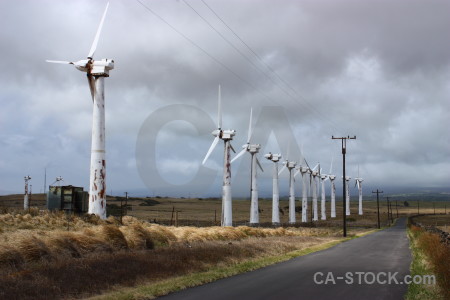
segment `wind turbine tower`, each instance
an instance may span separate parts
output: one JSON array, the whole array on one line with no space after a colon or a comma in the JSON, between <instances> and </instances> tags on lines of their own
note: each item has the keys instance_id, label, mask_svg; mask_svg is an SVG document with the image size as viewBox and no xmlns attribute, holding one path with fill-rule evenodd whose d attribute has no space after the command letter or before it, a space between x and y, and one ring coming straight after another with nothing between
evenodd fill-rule
<instances>
[{"instance_id":1,"label":"wind turbine tower","mask_svg":"<svg viewBox=\"0 0 450 300\"><path fill-rule=\"evenodd\" d=\"M88 213L97 215L102 219L106 219L106 167L105 144L105 117L104 78L109 76L109 71L114 68L114 61L110 59L94 60L93 58L109 5L108 2L95 36L94 41L88 54L86 59L75 62L46 60L49 63L72 64L79 70L87 73L87 78L93 102L93 117L90 172L89 205Z\"/></svg>"},{"instance_id":2,"label":"wind turbine tower","mask_svg":"<svg viewBox=\"0 0 450 300\"><path fill-rule=\"evenodd\" d=\"M319 178L319 171L316 170L317 166L311 171L311 175L310 175L312 180L311 183L312 194L313 206L313 221L317 221L318 219L318 198L317 200L318 194L318 185L316 180Z\"/></svg>"},{"instance_id":3,"label":"wind turbine tower","mask_svg":"<svg viewBox=\"0 0 450 300\"><path fill-rule=\"evenodd\" d=\"M230 149L232 149L231 142L236 131L231 129L225 130L222 129L221 95L221 89L219 84L218 95L218 128L211 133L215 138L212 143L202 163L204 165L210 155L220 140L224 140L224 160L223 175L222 198L222 205L221 226L232 226L232 208L231 185L231 170L230 153Z\"/></svg>"},{"instance_id":4,"label":"wind turbine tower","mask_svg":"<svg viewBox=\"0 0 450 300\"><path fill-rule=\"evenodd\" d=\"M309 167L301 165L299 168L299 172L301 173L302 179L302 222L307 222L307 218L308 200L308 191L307 178L306 174L311 174L311 171Z\"/></svg>"},{"instance_id":5,"label":"wind turbine tower","mask_svg":"<svg viewBox=\"0 0 450 300\"><path fill-rule=\"evenodd\" d=\"M287 168L289 172L289 224L296 224L295 207L295 194L294 175L291 170L294 170L296 166L296 162L294 161L289 161L287 158L282 169L280 170L279 175Z\"/></svg>"},{"instance_id":6,"label":"wind turbine tower","mask_svg":"<svg viewBox=\"0 0 450 300\"><path fill-rule=\"evenodd\" d=\"M359 176L359 165L358 167L358 176L359 177L355 178L355 187L357 184L358 189L359 199L359 215L363 215L362 202L362 183L364 180L360 177Z\"/></svg>"},{"instance_id":7,"label":"wind turbine tower","mask_svg":"<svg viewBox=\"0 0 450 300\"><path fill-rule=\"evenodd\" d=\"M334 180L336 179L336 175L332 175L332 170L334 157L333 157L331 162L330 169L328 176L329 180L330 178L331 186L331 213L330 211L331 218L335 218L336 216L335 194L336 190L335 188L335 184Z\"/></svg>"},{"instance_id":8,"label":"wind turbine tower","mask_svg":"<svg viewBox=\"0 0 450 300\"><path fill-rule=\"evenodd\" d=\"M325 181L328 180L328 175L322 174L320 175L321 185L321 220L326 220L326 203L325 186Z\"/></svg>"},{"instance_id":9,"label":"wind turbine tower","mask_svg":"<svg viewBox=\"0 0 450 300\"><path fill-rule=\"evenodd\" d=\"M31 177L29 175L24 177L25 185L24 190L25 188L24 197L24 210L28 210L29 208L29 195L28 186L29 182L31 179Z\"/></svg>"},{"instance_id":10,"label":"wind turbine tower","mask_svg":"<svg viewBox=\"0 0 450 300\"><path fill-rule=\"evenodd\" d=\"M303 157L303 152L301 149L301 156L300 160L301 164L298 167L298 169L294 176L294 177L300 173L301 173L302 179L302 223L307 222L308 197L308 190L307 179L306 174L311 174L311 170L304 156Z\"/></svg>"},{"instance_id":11,"label":"wind turbine tower","mask_svg":"<svg viewBox=\"0 0 450 300\"><path fill-rule=\"evenodd\" d=\"M279 225L280 223L279 208L279 195L278 174L278 163L281 158L281 154L273 154L269 152L269 154L266 154L265 157L266 159L270 160L274 163L273 172L273 191L272 212L272 224L275 225Z\"/></svg>"},{"instance_id":12,"label":"wind turbine tower","mask_svg":"<svg viewBox=\"0 0 450 300\"><path fill-rule=\"evenodd\" d=\"M256 155L261 147L261 144L250 144L252 133L252 108L250 114L250 119L248 133L247 143L242 146L243 149L231 160L231 164L232 163L246 152L249 152L251 155L251 197L250 220L250 224L253 225L259 224L259 211L258 200L257 177L257 165L263 172L263 169Z\"/></svg>"},{"instance_id":13,"label":"wind turbine tower","mask_svg":"<svg viewBox=\"0 0 450 300\"><path fill-rule=\"evenodd\" d=\"M350 175L345 177L346 185L346 215L350 215L350 196L349 187L349 183L351 179Z\"/></svg>"}]
</instances>

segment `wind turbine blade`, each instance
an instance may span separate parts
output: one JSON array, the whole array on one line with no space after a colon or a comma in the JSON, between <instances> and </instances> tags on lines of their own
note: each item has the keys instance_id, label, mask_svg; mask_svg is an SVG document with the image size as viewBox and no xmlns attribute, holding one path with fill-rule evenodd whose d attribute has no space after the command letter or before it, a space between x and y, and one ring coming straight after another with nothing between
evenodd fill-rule
<instances>
[{"instance_id":1,"label":"wind turbine blade","mask_svg":"<svg viewBox=\"0 0 450 300\"><path fill-rule=\"evenodd\" d=\"M257 165L258 165L262 172L264 172L264 171L258 159L256 158Z\"/></svg>"},{"instance_id":2,"label":"wind turbine blade","mask_svg":"<svg viewBox=\"0 0 450 300\"><path fill-rule=\"evenodd\" d=\"M66 64L74 64L73 62L65 61L59 61L51 60L47 60L45 61L51 63Z\"/></svg>"},{"instance_id":3,"label":"wind turbine blade","mask_svg":"<svg viewBox=\"0 0 450 300\"><path fill-rule=\"evenodd\" d=\"M232 164L236 159L240 157L246 152L247 152L247 148L245 148L237 154L231 161Z\"/></svg>"},{"instance_id":4,"label":"wind turbine blade","mask_svg":"<svg viewBox=\"0 0 450 300\"><path fill-rule=\"evenodd\" d=\"M214 149L218 143L220 139L217 135L216 137L213 141L202 163L203 164L205 164L206 160L207 160Z\"/></svg>"},{"instance_id":5,"label":"wind turbine blade","mask_svg":"<svg viewBox=\"0 0 450 300\"><path fill-rule=\"evenodd\" d=\"M90 59L92 59L94 54L95 53L99 38L103 25L106 15L109 5L109 1L106 6L106 8L102 17L100 24L98 28L92 45L88 55L87 57Z\"/></svg>"},{"instance_id":6,"label":"wind turbine blade","mask_svg":"<svg viewBox=\"0 0 450 300\"><path fill-rule=\"evenodd\" d=\"M222 115L221 98L221 86L219 83L218 90L218 128L221 129L222 127Z\"/></svg>"},{"instance_id":7,"label":"wind turbine blade","mask_svg":"<svg viewBox=\"0 0 450 300\"><path fill-rule=\"evenodd\" d=\"M358 180L355 180L355 188L358 184ZM359 188L359 187L358 186L358 188Z\"/></svg>"},{"instance_id":8,"label":"wind turbine blade","mask_svg":"<svg viewBox=\"0 0 450 300\"><path fill-rule=\"evenodd\" d=\"M316 169L319 165L319 163L317 164L316 165L312 170L312 171L316 170Z\"/></svg>"},{"instance_id":9,"label":"wind turbine blade","mask_svg":"<svg viewBox=\"0 0 450 300\"><path fill-rule=\"evenodd\" d=\"M252 134L252 107L250 113L250 118L248 132L247 144L251 143L250 142L250 141Z\"/></svg>"},{"instance_id":10,"label":"wind turbine blade","mask_svg":"<svg viewBox=\"0 0 450 300\"><path fill-rule=\"evenodd\" d=\"M295 173L294 174L294 178L300 173L300 169L297 169Z\"/></svg>"},{"instance_id":11,"label":"wind turbine blade","mask_svg":"<svg viewBox=\"0 0 450 300\"><path fill-rule=\"evenodd\" d=\"M87 77L88 81L91 94L92 98L93 103L94 102L95 86L95 81L94 77L90 74L87 74Z\"/></svg>"},{"instance_id":12,"label":"wind turbine blade","mask_svg":"<svg viewBox=\"0 0 450 300\"><path fill-rule=\"evenodd\" d=\"M282 175L280 174L287 168L287 164L284 164L283 166L278 173L278 175Z\"/></svg>"}]
</instances>

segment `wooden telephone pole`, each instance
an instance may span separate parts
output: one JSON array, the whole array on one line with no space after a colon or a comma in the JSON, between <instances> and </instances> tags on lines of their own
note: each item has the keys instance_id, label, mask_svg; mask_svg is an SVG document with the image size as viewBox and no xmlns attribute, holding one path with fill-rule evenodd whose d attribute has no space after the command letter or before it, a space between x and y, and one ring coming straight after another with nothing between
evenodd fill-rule
<instances>
[{"instance_id":1,"label":"wooden telephone pole","mask_svg":"<svg viewBox=\"0 0 450 300\"><path fill-rule=\"evenodd\" d=\"M376 193L377 195L377 219L378 229L382 228L380 226L380 220L379 203L379 194L382 193L383 193L383 191L379 191L378 188L376 191L372 191L372 193Z\"/></svg>"},{"instance_id":2,"label":"wooden telephone pole","mask_svg":"<svg viewBox=\"0 0 450 300\"><path fill-rule=\"evenodd\" d=\"M332 139L340 139L341 141L342 146L343 164L343 237L347 237L346 222L346 183L345 176L346 178L345 167L345 161L346 147L346 143L347 139L356 139L356 136L352 137L349 136L345 137L336 137L332 136Z\"/></svg>"}]
</instances>

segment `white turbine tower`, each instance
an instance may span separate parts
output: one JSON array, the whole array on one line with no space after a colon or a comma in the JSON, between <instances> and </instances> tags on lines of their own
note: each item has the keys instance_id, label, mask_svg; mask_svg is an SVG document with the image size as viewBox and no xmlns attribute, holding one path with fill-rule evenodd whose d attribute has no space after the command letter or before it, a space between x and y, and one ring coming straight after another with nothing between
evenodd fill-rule
<instances>
[{"instance_id":1,"label":"white turbine tower","mask_svg":"<svg viewBox=\"0 0 450 300\"><path fill-rule=\"evenodd\" d=\"M328 175L322 174L320 175L321 185L321 220L326 220L326 202L325 185L325 181L328 180Z\"/></svg>"},{"instance_id":2,"label":"white turbine tower","mask_svg":"<svg viewBox=\"0 0 450 300\"><path fill-rule=\"evenodd\" d=\"M301 151L300 165L299 165L294 177L301 173L302 179L302 223L307 222L308 197L308 187L307 178L306 174L311 174L311 170L306 160L303 155L303 151Z\"/></svg>"},{"instance_id":3,"label":"white turbine tower","mask_svg":"<svg viewBox=\"0 0 450 300\"><path fill-rule=\"evenodd\" d=\"M217 145L220 139L224 141L224 160L223 175L222 198L222 205L221 226L232 226L232 207L231 184L231 170L230 153L230 149L232 149L231 142L235 134L235 130L227 129L229 130L222 130L222 125L221 98L221 88L219 84L218 95L218 128L211 133L215 138L212 143L202 163L202 164L206 164L205 163L214 149Z\"/></svg>"},{"instance_id":4,"label":"white turbine tower","mask_svg":"<svg viewBox=\"0 0 450 300\"><path fill-rule=\"evenodd\" d=\"M28 210L29 208L29 197L28 184L31 179L31 178L29 175L24 177L25 184L24 201L24 210Z\"/></svg>"},{"instance_id":5,"label":"white turbine tower","mask_svg":"<svg viewBox=\"0 0 450 300\"><path fill-rule=\"evenodd\" d=\"M311 175L310 173L311 179L312 198L313 202L313 221L317 221L318 219L318 194L318 188L317 179L319 178L320 174L319 175L320 172L316 170L317 166L311 170Z\"/></svg>"},{"instance_id":6,"label":"white turbine tower","mask_svg":"<svg viewBox=\"0 0 450 300\"><path fill-rule=\"evenodd\" d=\"M296 165L296 161L289 161L287 157L283 167L278 174L279 175L287 168L289 172L289 224L295 224L296 222L295 209L295 188L294 181L295 183L294 175L292 172Z\"/></svg>"},{"instance_id":7,"label":"white turbine tower","mask_svg":"<svg viewBox=\"0 0 450 300\"><path fill-rule=\"evenodd\" d=\"M89 206L88 213L98 215L101 219L106 219L106 180L105 133L105 110L104 87L104 78L109 76L109 71L114 68L114 61L110 59L93 60L93 58L109 5L108 2L90 50L86 59L75 62L46 60L49 63L72 64L79 70L87 73L87 78L93 102L93 116L92 137L91 152L90 175L89 202Z\"/></svg>"},{"instance_id":8,"label":"white turbine tower","mask_svg":"<svg viewBox=\"0 0 450 300\"><path fill-rule=\"evenodd\" d=\"M351 179L351 177L349 176L345 176L346 186L346 215L350 215L350 198L349 183Z\"/></svg>"},{"instance_id":9,"label":"white turbine tower","mask_svg":"<svg viewBox=\"0 0 450 300\"><path fill-rule=\"evenodd\" d=\"M362 183L364 180L360 177L359 176L359 165L358 167L358 176L359 177L355 178L355 186L359 187L358 188L359 200L359 215L363 215L362 202Z\"/></svg>"},{"instance_id":10,"label":"white turbine tower","mask_svg":"<svg viewBox=\"0 0 450 300\"><path fill-rule=\"evenodd\" d=\"M250 224L253 225L259 224L259 211L258 198L257 175L257 165L263 172L263 169L256 155L261 147L261 144L250 144L252 133L252 110L251 108L249 125L248 132L247 143L242 146L243 149L231 160L231 164L232 163L246 152L249 152L251 156L251 197L250 220Z\"/></svg>"},{"instance_id":11,"label":"white turbine tower","mask_svg":"<svg viewBox=\"0 0 450 300\"><path fill-rule=\"evenodd\" d=\"M335 218L336 216L336 212L335 195L336 193L335 184L334 180L336 179L336 175L332 175L332 171L333 163L334 158L332 158L330 169L328 176L329 180L330 178L331 186L331 213L330 211L331 218Z\"/></svg>"},{"instance_id":12,"label":"white turbine tower","mask_svg":"<svg viewBox=\"0 0 450 300\"><path fill-rule=\"evenodd\" d=\"M274 163L273 172L273 189L272 210L272 224L275 225L279 225L280 223L279 208L279 195L278 174L278 163L281 158L281 154L273 154L269 152L269 154L266 154L265 157L266 159L270 160Z\"/></svg>"}]
</instances>

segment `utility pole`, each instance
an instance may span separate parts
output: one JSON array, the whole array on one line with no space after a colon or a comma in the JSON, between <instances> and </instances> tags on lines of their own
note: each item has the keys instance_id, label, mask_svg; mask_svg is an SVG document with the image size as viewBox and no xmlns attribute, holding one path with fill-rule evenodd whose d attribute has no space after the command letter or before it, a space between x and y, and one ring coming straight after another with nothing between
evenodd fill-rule
<instances>
[{"instance_id":1,"label":"utility pole","mask_svg":"<svg viewBox=\"0 0 450 300\"><path fill-rule=\"evenodd\" d=\"M379 194L382 193L383 193L383 191L379 191L378 188L376 191L372 191L372 193L376 193L377 195L377 219L378 229L380 229L380 220L379 203Z\"/></svg>"},{"instance_id":2,"label":"utility pole","mask_svg":"<svg viewBox=\"0 0 450 300\"><path fill-rule=\"evenodd\" d=\"M352 137L349 136L345 137L336 137L332 136L332 139L339 139L341 140L341 144L343 159L343 236L345 237L347 236L346 223L346 182L345 177L346 179L345 166L345 165L346 143L347 139L356 139L356 136Z\"/></svg>"},{"instance_id":3,"label":"utility pole","mask_svg":"<svg viewBox=\"0 0 450 300\"><path fill-rule=\"evenodd\" d=\"M420 209L419 199L417 202L417 213L419 216L420 212L419 207Z\"/></svg>"}]
</instances>

